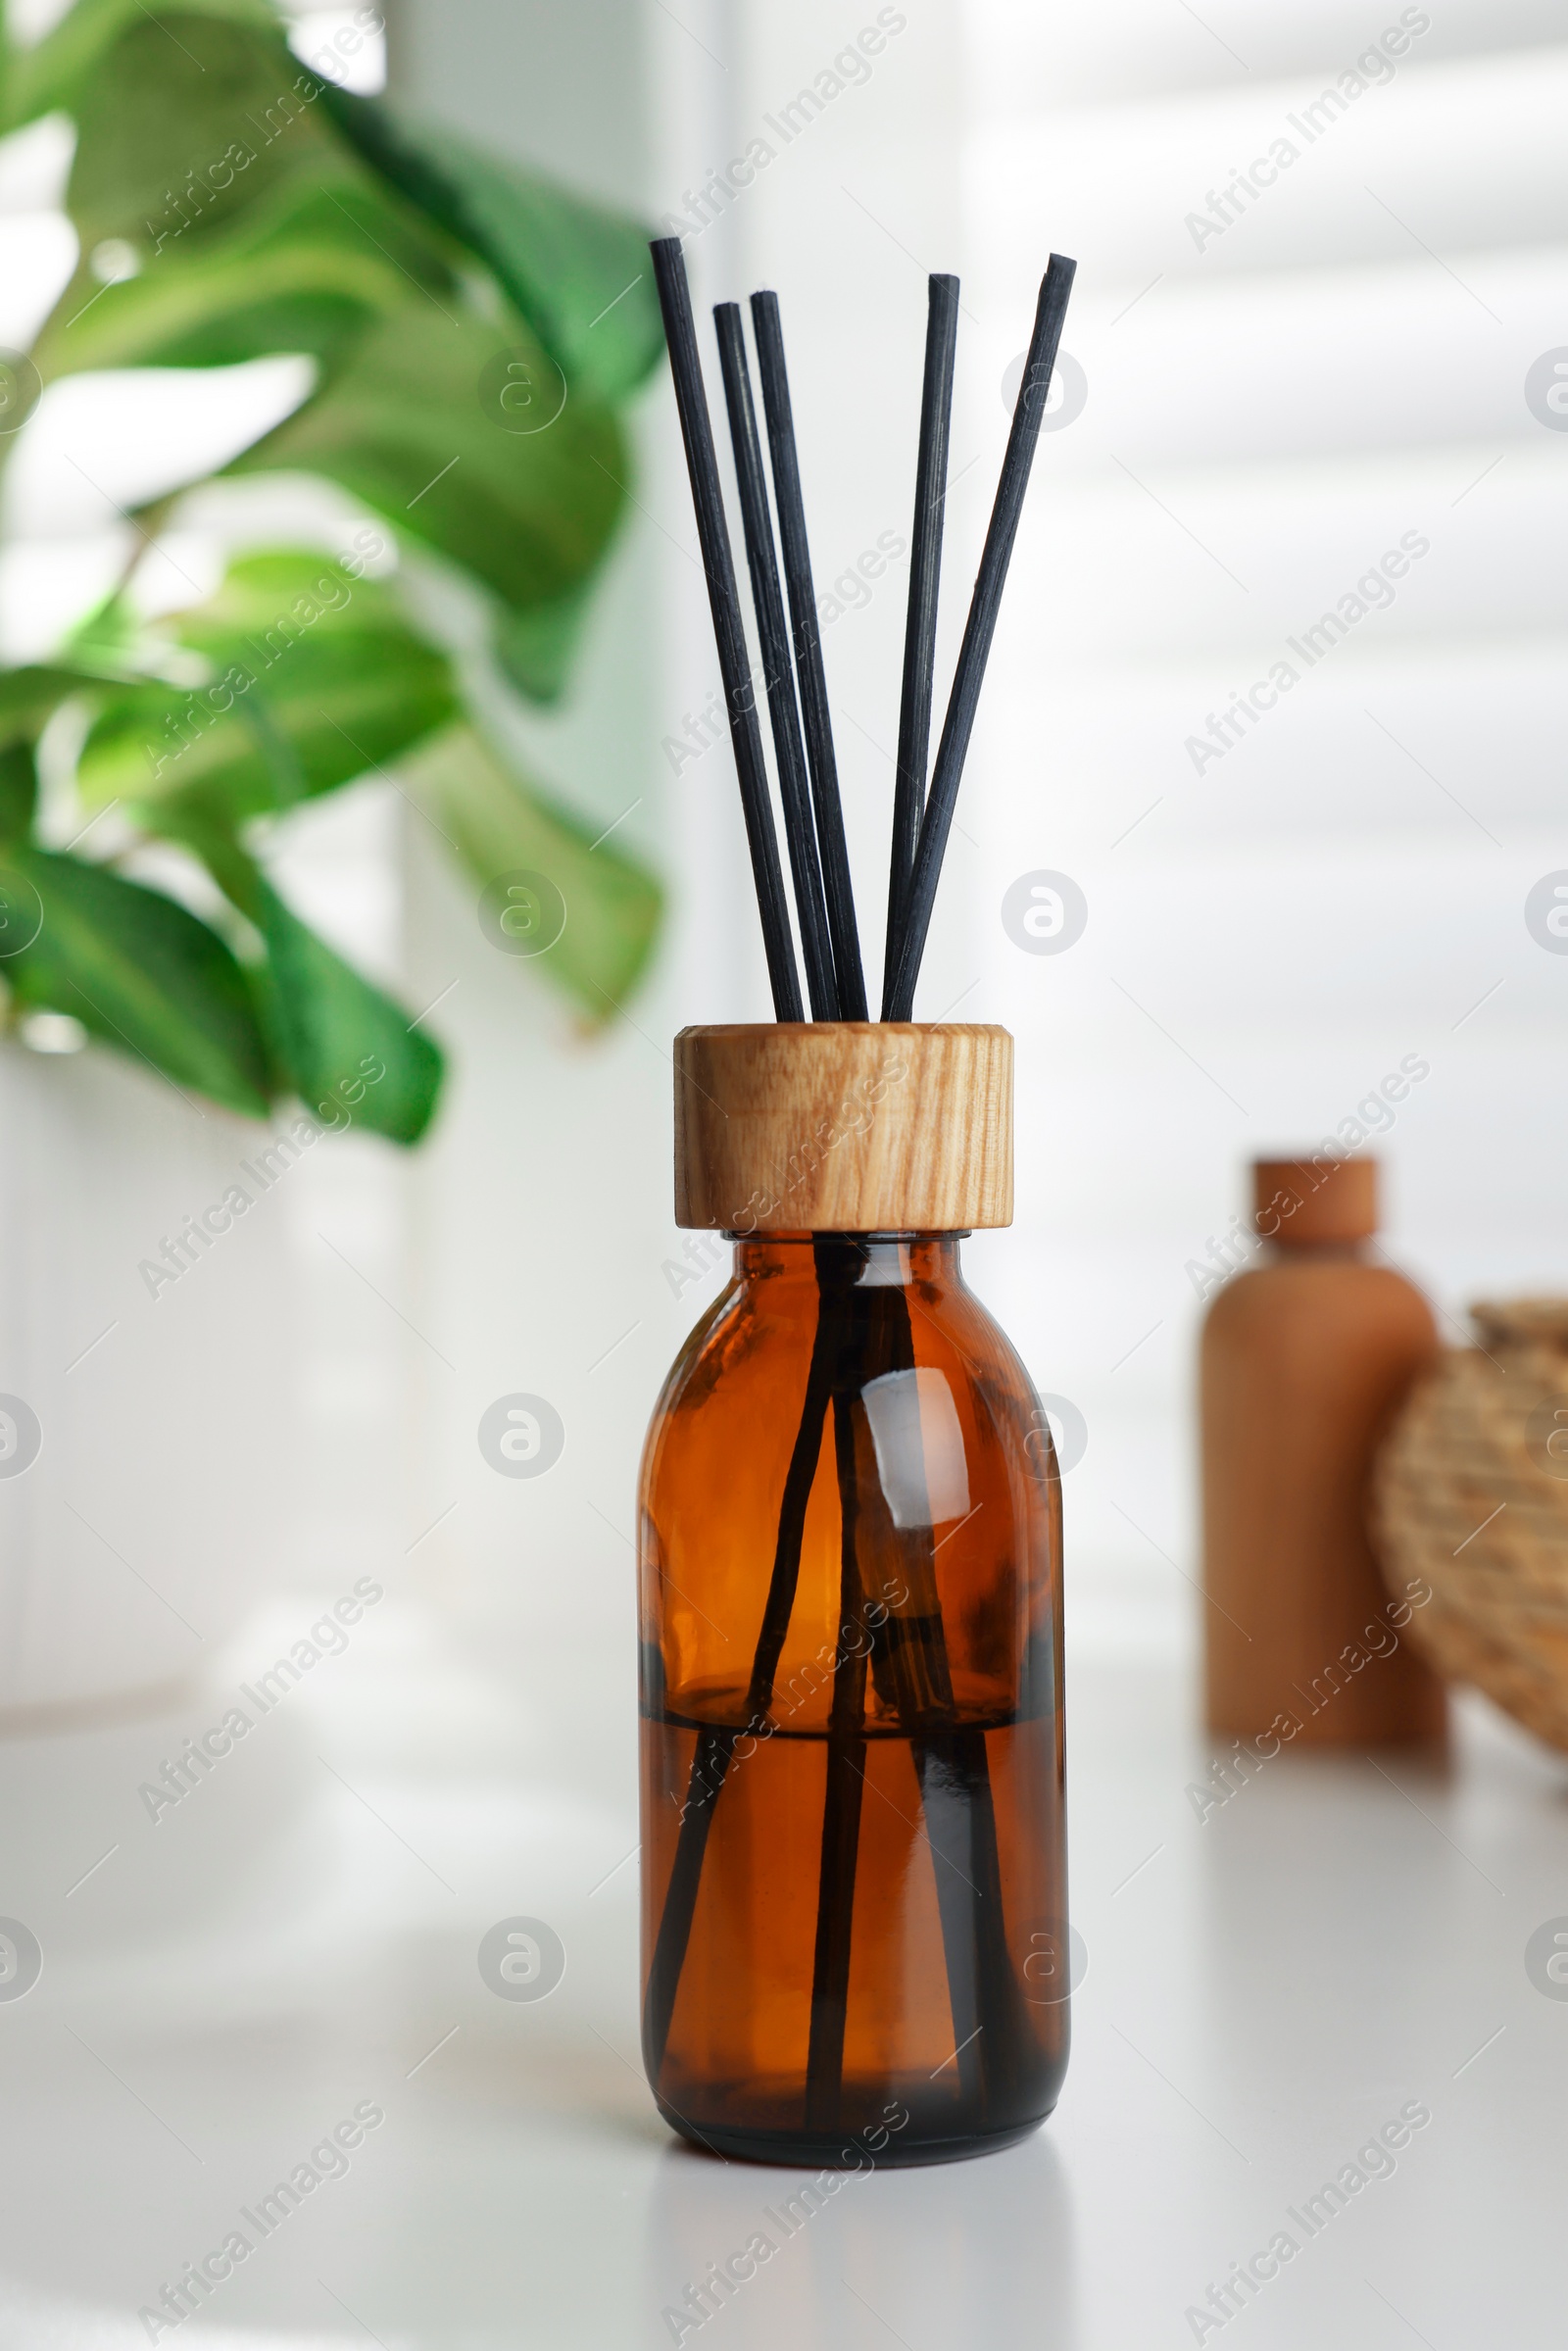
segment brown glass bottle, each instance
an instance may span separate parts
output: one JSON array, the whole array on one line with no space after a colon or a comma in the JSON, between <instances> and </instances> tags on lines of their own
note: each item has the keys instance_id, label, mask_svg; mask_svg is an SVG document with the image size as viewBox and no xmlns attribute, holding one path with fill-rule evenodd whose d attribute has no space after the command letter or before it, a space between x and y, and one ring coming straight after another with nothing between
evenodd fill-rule
<instances>
[{"instance_id":1,"label":"brown glass bottle","mask_svg":"<svg viewBox=\"0 0 1568 2351\"><path fill-rule=\"evenodd\" d=\"M645 2064L662 2114L677 2131L727 2156L832 2166L934 2161L999 2146L1032 2129L1054 2105L1067 2059L1059 1483L1049 1429L1019 1359L960 1277L957 1235L774 1235L737 1243L734 1279L683 1348L659 1403L644 1455L640 1511Z\"/></svg>"},{"instance_id":2,"label":"brown glass bottle","mask_svg":"<svg viewBox=\"0 0 1568 2351\"><path fill-rule=\"evenodd\" d=\"M1215 1295L1201 1336L1200 1385L1207 1724L1234 1739L1348 1747L1442 1738L1446 1718L1443 1685L1397 1632L1402 1621L1370 1548L1366 1516L1374 1449L1407 1389L1437 1348L1431 1309L1410 1281L1375 1257L1376 1163L1368 1158L1335 1159L1254 1162L1255 1217L1264 1254Z\"/></svg>"}]
</instances>

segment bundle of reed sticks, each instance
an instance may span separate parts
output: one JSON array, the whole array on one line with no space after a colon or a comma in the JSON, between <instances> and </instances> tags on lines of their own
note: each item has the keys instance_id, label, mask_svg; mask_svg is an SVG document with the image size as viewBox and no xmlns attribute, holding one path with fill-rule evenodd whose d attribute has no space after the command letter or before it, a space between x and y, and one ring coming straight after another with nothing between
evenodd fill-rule
<instances>
[{"instance_id":1,"label":"bundle of reed sticks","mask_svg":"<svg viewBox=\"0 0 1568 2351\"><path fill-rule=\"evenodd\" d=\"M750 298L772 474L771 510L741 313L733 302L716 306L714 318L810 1018L864 1021L867 1011L777 295L761 290ZM1077 265L1053 253L1040 288L1034 326L934 763L927 771L959 283L950 274L931 275L893 815L881 1019L908 1022L963 768ZM680 240L666 237L652 243L777 1020L800 1021L804 1008L734 565Z\"/></svg>"},{"instance_id":2,"label":"bundle of reed sticks","mask_svg":"<svg viewBox=\"0 0 1568 2351\"><path fill-rule=\"evenodd\" d=\"M913 1599L863 1655L841 1639L831 1703L805 2115L807 2129L838 2129L864 1739L865 1670L910 1739L933 1853L960 2087L980 2110L1001 2106L1020 2026L1004 1935L996 1824L984 1737L957 1718L932 1554L903 1558ZM810 1018L859 1022L868 1018L777 296L759 291L750 301L773 484L771 508L740 307L718 304L714 318ZM928 777L935 646L958 306L957 278L931 276L892 828L881 1020L908 1022L963 767L1076 266L1053 254L1039 292L1034 327L934 764ZM866 1595L884 1589L878 1531L858 1491L853 1417L867 1381L915 1361L908 1303L898 1287L860 1288L865 1241L818 1235L812 1241L820 1309L742 1721L701 1732L645 1989L645 2045L657 2089L697 1904L710 1828L739 1738L764 1724L798 1589L806 1510L832 1415L841 1526L840 1630L858 1623ZM745 631L681 247L668 238L652 245L702 550L777 1020L800 1021L804 1010Z\"/></svg>"}]
</instances>

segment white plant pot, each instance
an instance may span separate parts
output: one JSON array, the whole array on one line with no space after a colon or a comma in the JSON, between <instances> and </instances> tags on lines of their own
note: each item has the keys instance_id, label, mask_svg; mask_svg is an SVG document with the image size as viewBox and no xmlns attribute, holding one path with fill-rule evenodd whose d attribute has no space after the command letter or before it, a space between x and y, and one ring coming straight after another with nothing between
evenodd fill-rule
<instances>
[{"instance_id":1,"label":"white plant pot","mask_svg":"<svg viewBox=\"0 0 1568 2351\"><path fill-rule=\"evenodd\" d=\"M188 1684L265 1590L267 1562L280 1540L294 1442L287 1238L279 1204L241 1170L270 1139L264 1130L182 1094L152 1071L96 1049L75 1056L38 1056L10 1042L0 1043L0 1396L21 1398L41 1437L31 1460L31 1422L0 1403L0 1733L62 1726L159 1702ZM175 1279L151 1287L140 1266L236 1184L252 1201Z\"/></svg>"}]
</instances>

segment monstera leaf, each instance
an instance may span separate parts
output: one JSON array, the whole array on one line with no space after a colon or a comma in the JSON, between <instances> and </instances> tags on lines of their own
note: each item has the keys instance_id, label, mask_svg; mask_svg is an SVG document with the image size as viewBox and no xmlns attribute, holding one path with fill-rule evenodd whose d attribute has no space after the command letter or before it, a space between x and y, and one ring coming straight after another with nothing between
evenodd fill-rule
<instances>
[{"instance_id":1,"label":"monstera leaf","mask_svg":"<svg viewBox=\"0 0 1568 2351\"><path fill-rule=\"evenodd\" d=\"M428 241L410 235L402 212L354 171L317 179L293 176L220 233L147 253L137 273L91 290L90 273L77 272L41 334L31 356L45 381L68 372L144 365L220 367L285 351L317 358L325 375L370 322L404 308L412 285L445 301L451 292L446 262Z\"/></svg>"},{"instance_id":2,"label":"monstera leaf","mask_svg":"<svg viewBox=\"0 0 1568 2351\"><path fill-rule=\"evenodd\" d=\"M218 820L190 811L181 835L255 930L267 952L251 973L266 1031L278 1062L302 1102L329 1125L355 1122L406 1145L419 1140L433 1113L443 1074L442 1054L402 1006L357 972L292 911L233 832Z\"/></svg>"},{"instance_id":3,"label":"monstera leaf","mask_svg":"<svg viewBox=\"0 0 1568 2351\"><path fill-rule=\"evenodd\" d=\"M78 0L33 47L11 51L2 116L7 129L18 127L53 110L64 109L79 117L106 76L107 62L122 33L149 21L141 0ZM208 19L247 28L259 37L277 37L277 19L265 0L183 0L173 16L162 11L159 20L166 25L194 19Z\"/></svg>"},{"instance_id":4,"label":"monstera leaf","mask_svg":"<svg viewBox=\"0 0 1568 2351\"><path fill-rule=\"evenodd\" d=\"M453 847L472 887L511 894L496 944L526 955L595 1021L608 1017L644 971L661 913L659 887L621 844L576 818L473 728L459 669L380 561L399 547L478 595L502 677L537 703L563 694L593 589L627 500L628 459L617 409L655 363L662 340L642 227L377 101L352 97L298 61L270 0L78 0L37 44L6 55L0 129L63 110L75 130L68 198L80 259L30 357L39 381L136 367L218 369L284 354L312 362L298 406L224 468L233 477L316 476L368 511L346 562L288 546L242 557L212 595L150 626L126 578L47 661L0 673L0 1004L63 1009L185 1091L257 1114L283 1093L407 1143L426 1130L442 1081L440 1052L411 1015L300 920L264 869L265 840L294 805L371 775L396 782ZM235 911L216 928L119 870L39 845L38 737L67 702L85 722L74 784L85 815L118 810L92 840L119 857L130 828L200 858ZM132 517L146 548L181 509L173 491ZM513 921L520 906L559 911L548 938ZM0 433L0 465L24 434Z\"/></svg>"},{"instance_id":5,"label":"monstera leaf","mask_svg":"<svg viewBox=\"0 0 1568 2351\"><path fill-rule=\"evenodd\" d=\"M533 362L543 377L545 359L520 326L509 334L476 318L444 318L433 302L412 302L368 330L333 381L228 468L241 475L267 468L323 473L387 517L402 533L471 573L505 604L525 610L552 602L579 584L602 560L622 505L626 463L619 430L610 409L564 395L556 415L539 430L515 434L481 403L489 369Z\"/></svg>"},{"instance_id":6,"label":"monstera leaf","mask_svg":"<svg viewBox=\"0 0 1568 2351\"><path fill-rule=\"evenodd\" d=\"M281 1059L301 1099L330 1125L342 1114L394 1141L410 1145L419 1140L433 1116L443 1073L442 1054L401 1005L360 975L286 906L260 875L251 907L268 952L259 975L264 1006Z\"/></svg>"},{"instance_id":7,"label":"monstera leaf","mask_svg":"<svg viewBox=\"0 0 1568 2351\"><path fill-rule=\"evenodd\" d=\"M149 678L96 686L97 709L78 760L77 787L85 808L128 807L145 826L195 849L244 914L268 933L220 843L237 844L248 821L396 763L396 778L481 886L514 869L544 870L566 901L567 930L537 966L596 1022L606 1019L634 987L652 948L662 901L657 883L635 859L565 811L465 723L448 663L409 626L390 583L349 576L332 559L295 549L245 558L235 563L214 596L167 624L180 650L203 657L214 682L191 690Z\"/></svg>"},{"instance_id":8,"label":"monstera leaf","mask_svg":"<svg viewBox=\"0 0 1568 2351\"><path fill-rule=\"evenodd\" d=\"M483 153L445 127L417 123L381 101L322 85L324 107L368 163L492 269L516 310L569 380L607 401L619 398L646 378L662 349L662 329L644 228Z\"/></svg>"},{"instance_id":9,"label":"monstera leaf","mask_svg":"<svg viewBox=\"0 0 1568 2351\"><path fill-rule=\"evenodd\" d=\"M75 858L14 843L0 855L0 903L8 917L0 942L13 935L24 941L0 960L0 974L22 1004L71 1014L102 1042L155 1069L181 1090L190 1089L240 1112L264 1117L274 1084L250 987L231 951L194 915L162 894Z\"/></svg>"},{"instance_id":10,"label":"monstera leaf","mask_svg":"<svg viewBox=\"0 0 1568 2351\"><path fill-rule=\"evenodd\" d=\"M662 893L642 866L550 800L538 787L508 768L470 726L458 725L413 754L401 770L409 792L455 844L473 880L490 892L515 880L524 899L545 903L555 914L536 935L509 938L492 911L482 924L493 944L530 958L532 966L570 997L594 1024L606 1022L637 984L651 952L662 909Z\"/></svg>"},{"instance_id":11,"label":"monstera leaf","mask_svg":"<svg viewBox=\"0 0 1568 2351\"><path fill-rule=\"evenodd\" d=\"M86 253L106 238L122 239L140 252L201 242L221 230L294 174L338 175L339 145L317 104L318 84L292 54L275 20L181 10L134 11L69 102L78 135L66 203Z\"/></svg>"},{"instance_id":12,"label":"monstera leaf","mask_svg":"<svg viewBox=\"0 0 1568 2351\"><path fill-rule=\"evenodd\" d=\"M357 779L453 719L459 706L448 660L410 625L389 589L326 556L282 549L237 561L211 600L175 617L173 633L180 646L205 658L213 682L191 690L149 679L104 692L77 764L78 791L89 808L130 803L151 830L175 826L186 802L207 806L228 825ZM290 781L279 780L275 737L283 737L293 763Z\"/></svg>"}]
</instances>

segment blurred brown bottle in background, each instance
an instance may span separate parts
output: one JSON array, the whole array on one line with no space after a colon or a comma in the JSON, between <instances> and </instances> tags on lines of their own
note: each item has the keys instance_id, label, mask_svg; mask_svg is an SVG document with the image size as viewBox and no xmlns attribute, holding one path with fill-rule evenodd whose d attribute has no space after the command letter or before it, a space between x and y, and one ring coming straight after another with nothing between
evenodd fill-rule
<instances>
[{"instance_id":1,"label":"blurred brown bottle in background","mask_svg":"<svg viewBox=\"0 0 1568 2351\"><path fill-rule=\"evenodd\" d=\"M1263 1246L1257 1262L1226 1283L1209 1305L1201 1341L1200 1381L1207 1724L1232 1739L1256 1739L1285 1716L1298 1727L1278 1731L1299 1745L1348 1746L1439 1739L1446 1730L1444 1687L1396 1628L1409 1616L1394 1606L1369 1544L1365 1513L1373 1452L1394 1411L1438 1346L1430 1307L1408 1279L1376 1259L1370 1246L1377 1227L1377 1163L1368 1157L1254 1161L1254 1221Z\"/></svg>"}]
</instances>

